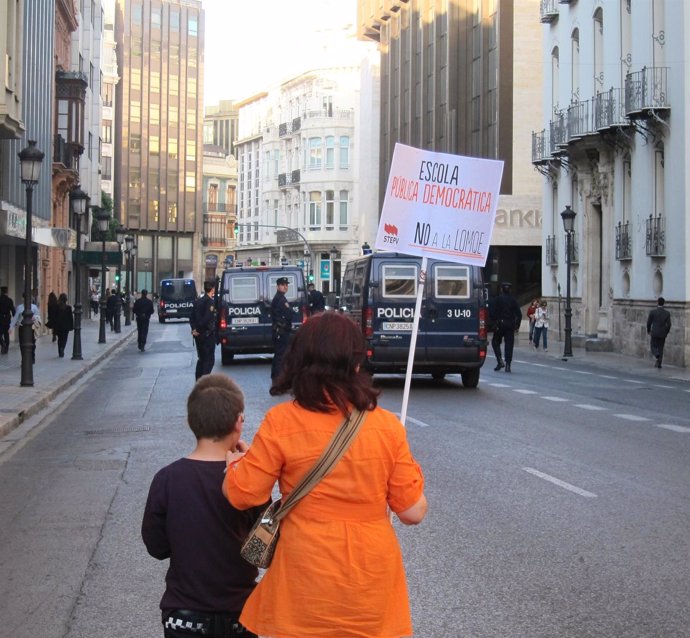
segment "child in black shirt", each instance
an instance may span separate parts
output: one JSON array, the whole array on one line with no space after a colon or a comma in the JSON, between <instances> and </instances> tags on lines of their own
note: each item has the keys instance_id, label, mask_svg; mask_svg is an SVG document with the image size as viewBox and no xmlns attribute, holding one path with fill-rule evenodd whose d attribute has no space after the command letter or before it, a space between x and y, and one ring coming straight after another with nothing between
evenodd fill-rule
<instances>
[{"instance_id":1,"label":"child in black shirt","mask_svg":"<svg viewBox=\"0 0 690 638\"><path fill-rule=\"evenodd\" d=\"M188 423L197 440L196 448L186 457L178 460L160 470L152 481L142 522L142 537L149 553L159 560L170 559L165 591L160 604L165 638L181 638L192 635L202 635L217 638L236 635L248 638L256 636L239 624L238 617L247 598L255 586L258 570L240 557L240 548L252 525L266 506L240 511L231 506L221 493L227 451L246 451L246 444L240 441L244 418L244 399L240 388L224 374L204 375L195 385L187 400Z\"/></svg>"}]
</instances>

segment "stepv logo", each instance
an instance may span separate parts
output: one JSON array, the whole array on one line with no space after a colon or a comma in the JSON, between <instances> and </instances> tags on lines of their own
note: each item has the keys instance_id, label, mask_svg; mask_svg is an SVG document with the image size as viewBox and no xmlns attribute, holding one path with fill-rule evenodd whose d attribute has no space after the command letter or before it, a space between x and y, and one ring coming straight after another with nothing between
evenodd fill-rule
<instances>
[{"instance_id":1,"label":"stepv logo","mask_svg":"<svg viewBox=\"0 0 690 638\"><path fill-rule=\"evenodd\" d=\"M398 230L397 226L393 224L384 223L384 230L383 243L387 243L392 245L396 245L399 243Z\"/></svg>"}]
</instances>

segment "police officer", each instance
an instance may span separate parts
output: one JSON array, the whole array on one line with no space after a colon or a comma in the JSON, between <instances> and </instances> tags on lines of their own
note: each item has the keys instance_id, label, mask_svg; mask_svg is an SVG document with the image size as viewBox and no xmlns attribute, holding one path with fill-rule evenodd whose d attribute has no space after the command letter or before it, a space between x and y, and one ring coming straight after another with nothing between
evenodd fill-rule
<instances>
[{"instance_id":1,"label":"police officer","mask_svg":"<svg viewBox=\"0 0 690 638\"><path fill-rule=\"evenodd\" d=\"M197 351L198 357L195 373L195 379L198 380L201 376L211 373L215 362L216 333L215 282L211 280L204 282L204 295L195 300L190 320L190 324Z\"/></svg>"},{"instance_id":2,"label":"police officer","mask_svg":"<svg viewBox=\"0 0 690 638\"><path fill-rule=\"evenodd\" d=\"M505 368L505 372L511 372L511 366L514 343L514 334L519 328L523 316L516 300L511 294L511 285L508 281L501 284L501 285L501 294L494 299L491 315L495 323L494 334L492 340L492 347L497 360L495 371ZM505 363L501 355L501 343L505 338Z\"/></svg>"},{"instance_id":3,"label":"police officer","mask_svg":"<svg viewBox=\"0 0 690 638\"><path fill-rule=\"evenodd\" d=\"M316 289L313 283L309 283L308 286L308 294L309 314L312 315L325 310L325 300L324 296L320 291Z\"/></svg>"},{"instance_id":4,"label":"police officer","mask_svg":"<svg viewBox=\"0 0 690 638\"><path fill-rule=\"evenodd\" d=\"M154 312L153 302L147 297L148 291L144 288L141 292L141 297L134 302L132 311L136 318L138 342L138 347L141 352L144 352L149 328L150 318Z\"/></svg>"},{"instance_id":5,"label":"police officer","mask_svg":"<svg viewBox=\"0 0 690 638\"><path fill-rule=\"evenodd\" d=\"M271 305L272 333L272 337L274 348L274 354L271 372L271 379L275 380L281 370L283 357L289 343L292 326L294 312L286 297L289 281L287 277L279 277L276 282L277 290L273 298Z\"/></svg>"}]
</instances>

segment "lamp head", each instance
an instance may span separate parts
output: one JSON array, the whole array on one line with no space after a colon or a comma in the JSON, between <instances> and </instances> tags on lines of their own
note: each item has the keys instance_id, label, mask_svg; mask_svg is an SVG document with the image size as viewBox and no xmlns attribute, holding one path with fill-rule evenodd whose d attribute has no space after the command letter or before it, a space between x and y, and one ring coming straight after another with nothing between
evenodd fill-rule
<instances>
[{"instance_id":1,"label":"lamp head","mask_svg":"<svg viewBox=\"0 0 690 638\"><path fill-rule=\"evenodd\" d=\"M28 140L28 146L18 153L20 164L20 171L21 181L26 185L33 185L37 183L39 178L42 162L45 154L37 148L35 140Z\"/></svg>"},{"instance_id":2,"label":"lamp head","mask_svg":"<svg viewBox=\"0 0 690 638\"><path fill-rule=\"evenodd\" d=\"M72 211L74 214L80 217L85 214L89 197L86 192L83 191L78 184L76 184L70 191L70 200Z\"/></svg>"},{"instance_id":3,"label":"lamp head","mask_svg":"<svg viewBox=\"0 0 690 638\"><path fill-rule=\"evenodd\" d=\"M574 222L576 214L575 211L572 210L570 205L566 205L565 209L560 213L561 217L562 217L564 229L566 233L571 233L574 229Z\"/></svg>"}]
</instances>

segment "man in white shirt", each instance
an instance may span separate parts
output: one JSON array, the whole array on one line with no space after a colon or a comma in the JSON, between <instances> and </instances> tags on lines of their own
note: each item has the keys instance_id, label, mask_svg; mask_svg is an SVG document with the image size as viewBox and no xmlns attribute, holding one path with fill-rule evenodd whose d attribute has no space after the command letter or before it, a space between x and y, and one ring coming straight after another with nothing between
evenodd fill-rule
<instances>
[{"instance_id":1,"label":"man in white shirt","mask_svg":"<svg viewBox=\"0 0 690 638\"><path fill-rule=\"evenodd\" d=\"M32 343L32 359L35 364L36 335L36 329L41 326L41 317L37 306L32 301L31 306L31 310L33 314L32 321L34 328L31 333ZM22 326L24 307L24 302L17 305L15 314L10 327L13 328ZM21 348L21 335L19 341Z\"/></svg>"}]
</instances>

